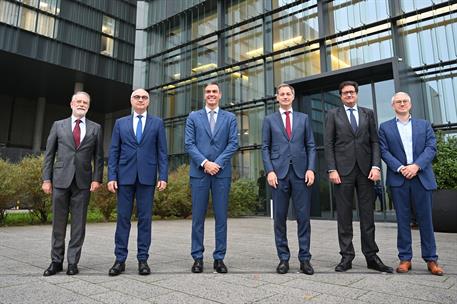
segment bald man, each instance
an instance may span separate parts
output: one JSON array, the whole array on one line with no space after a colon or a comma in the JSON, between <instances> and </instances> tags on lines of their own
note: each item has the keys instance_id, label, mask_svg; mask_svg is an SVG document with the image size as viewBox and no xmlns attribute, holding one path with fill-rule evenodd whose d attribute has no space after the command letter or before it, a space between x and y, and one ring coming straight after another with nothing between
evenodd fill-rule
<instances>
[{"instance_id":1,"label":"bald man","mask_svg":"<svg viewBox=\"0 0 457 304\"><path fill-rule=\"evenodd\" d=\"M153 201L155 187L160 191L164 190L167 185L168 170L166 137L163 121L159 118L148 114L149 96L148 92L143 89L138 89L132 92L130 99L134 114L118 119L115 123L109 155L108 170L108 190L117 194L117 222L115 236L115 251L116 261L109 271L109 276L116 276L124 272L128 251L128 244L134 199L136 199L138 226L137 249L138 271L140 275L147 275L151 272L147 262L151 240L151 228Z\"/></svg>"}]
</instances>

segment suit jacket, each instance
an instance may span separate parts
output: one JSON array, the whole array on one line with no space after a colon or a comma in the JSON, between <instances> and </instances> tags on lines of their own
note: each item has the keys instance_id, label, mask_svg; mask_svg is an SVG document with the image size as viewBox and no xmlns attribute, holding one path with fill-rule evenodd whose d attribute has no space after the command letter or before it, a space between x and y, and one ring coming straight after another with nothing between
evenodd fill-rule
<instances>
[{"instance_id":1,"label":"suit jacket","mask_svg":"<svg viewBox=\"0 0 457 304\"><path fill-rule=\"evenodd\" d=\"M137 143L136 137L133 128L133 115L129 115L116 120L113 130L108 163L108 175L109 181L116 181L121 185L132 185L136 183L138 176L138 181L144 185L155 185L157 181L157 170L159 175L158 180L167 181L168 177L168 165L166 135L163 121L158 117L147 115L142 138L140 143Z\"/></svg>"},{"instance_id":2,"label":"suit jacket","mask_svg":"<svg viewBox=\"0 0 457 304\"><path fill-rule=\"evenodd\" d=\"M262 135L262 156L265 170L267 173L274 171L279 179L285 178L289 169L289 164L291 164L297 176L303 179L307 170L316 170L316 151L313 133L309 121L308 115L295 111L293 113L293 121L291 138L289 141L281 115L279 111L269 115L264 119Z\"/></svg>"},{"instance_id":3,"label":"suit jacket","mask_svg":"<svg viewBox=\"0 0 457 304\"><path fill-rule=\"evenodd\" d=\"M328 170L337 170L340 176L347 176L357 164L363 174L367 176L373 166L381 168L381 163L379 145L377 130L373 110L358 106L359 117L358 131L354 132L351 126L346 113L344 107L340 107L329 110L326 117L325 134L325 138L324 142L325 148L325 155Z\"/></svg>"},{"instance_id":4,"label":"suit jacket","mask_svg":"<svg viewBox=\"0 0 457 304\"><path fill-rule=\"evenodd\" d=\"M188 117L186 122L185 137L185 149L190 157L190 176L202 178L206 174L200 164L206 159L216 163L221 167L216 177L231 177L231 158L238 148L237 122L234 114L220 109L218 113L215 127L213 135L211 132L207 114L204 107L202 110L191 112Z\"/></svg>"},{"instance_id":5,"label":"suit jacket","mask_svg":"<svg viewBox=\"0 0 457 304\"><path fill-rule=\"evenodd\" d=\"M421 168L418 173L418 177L425 189L430 190L435 190L437 186L432 166L432 162L436 154L436 141L434 133L430 123L425 120L411 118L412 130L413 162ZM381 153L382 158L388 167L386 185L397 187L404 185L405 179L403 175L396 170L402 165L407 165L407 160L403 144L397 126L396 118L385 122L380 125L379 134Z\"/></svg>"},{"instance_id":6,"label":"suit jacket","mask_svg":"<svg viewBox=\"0 0 457 304\"><path fill-rule=\"evenodd\" d=\"M72 130L72 117L54 122L47 140L46 150L44 158L42 180L50 180L55 188L69 188L74 178L79 189L89 189L92 181L102 182L103 174L103 139L102 130L100 125L85 118L86 126L86 134L77 150L75 146ZM94 167L92 172L92 159L94 162Z\"/></svg>"}]
</instances>

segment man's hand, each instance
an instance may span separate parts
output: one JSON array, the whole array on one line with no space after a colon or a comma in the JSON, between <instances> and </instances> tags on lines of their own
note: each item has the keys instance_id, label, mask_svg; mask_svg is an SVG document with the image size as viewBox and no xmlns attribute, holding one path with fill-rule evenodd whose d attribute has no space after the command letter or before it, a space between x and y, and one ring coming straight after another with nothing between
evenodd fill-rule
<instances>
[{"instance_id":1,"label":"man's hand","mask_svg":"<svg viewBox=\"0 0 457 304\"><path fill-rule=\"evenodd\" d=\"M51 194L52 192L52 183L50 181L46 181L42 183L42 189L45 194Z\"/></svg>"},{"instance_id":2,"label":"man's hand","mask_svg":"<svg viewBox=\"0 0 457 304\"><path fill-rule=\"evenodd\" d=\"M305 174L305 181L307 186L309 187L313 185L315 178L314 172L311 170L307 170Z\"/></svg>"},{"instance_id":3,"label":"man's hand","mask_svg":"<svg viewBox=\"0 0 457 304\"><path fill-rule=\"evenodd\" d=\"M157 187L158 191L162 191L166 189L167 185L167 182L163 181L160 181L160 179L157 183Z\"/></svg>"},{"instance_id":4,"label":"man's hand","mask_svg":"<svg viewBox=\"0 0 457 304\"><path fill-rule=\"evenodd\" d=\"M278 182L277 177L274 171L272 171L268 173L267 177L267 181L270 186L276 189L278 184Z\"/></svg>"},{"instance_id":5,"label":"man's hand","mask_svg":"<svg viewBox=\"0 0 457 304\"><path fill-rule=\"evenodd\" d=\"M108 191L113 192L111 193L116 193L116 191L118 188L117 181L109 181L107 185Z\"/></svg>"},{"instance_id":6,"label":"man's hand","mask_svg":"<svg viewBox=\"0 0 457 304\"><path fill-rule=\"evenodd\" d=\"M101 186L101 183L100 183L96 181L92 181L90 188L90 192L94 192L98 190Z\"/></svg>"},{"instance_id":7,"label":"man's hand","mask_svg":"<svg viewBox=\"0 0 457 304\"><path fill-rule=\"evenodd\" d=\"M204 165L204 172L209 174L211 175L215 175L219 172L220 168L220 167L217 163L209 161L206 161Z\"/></svg>"},{"instance_id":8,"label":"man's hand","mask_svg":"<svg viewBox=\"0 0 457 304\"><path fill-rule=\"evenodd\" d=\"M400 170L401 174L406 178L409 179L411 179L418 175L417 174L420 169L420 167L419 166L415 164L411 164L404 167Z\"/></svg>"},{"instance_id":9,"label":"man's hand","mask_svg":"<svg viewBox=\"0 0 457 304\"><path fill-rule=\"evenodd\" d=\"M329 180L334 184L341 184L341 180L339 175L337 171L336 170L329 172Z\"/></svg>"},{"instance_id":10,"label":"man's hand","mask_svg":"<svg viewBox=\"0 0 457 304\"><path fill-rule=\"evenodd\" d=\"M380 170L376 168L372 168L370 171L369 176L368 174L368 179L369 179L375 182L379 180L380 180Z\"/></svg>"}]
</instances>

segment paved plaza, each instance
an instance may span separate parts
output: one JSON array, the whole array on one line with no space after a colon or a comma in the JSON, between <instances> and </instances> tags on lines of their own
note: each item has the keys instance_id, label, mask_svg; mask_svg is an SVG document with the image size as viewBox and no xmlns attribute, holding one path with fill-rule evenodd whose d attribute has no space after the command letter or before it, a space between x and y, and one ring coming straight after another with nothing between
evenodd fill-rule
<instances>
[{"instance_id":1,"label":"paved plaza","mask_svg":"<svg viewBox=\"0 0 457 304\"><path fill-rule=\"evenodd\" d=\"M148 276L137 275L136 248L136 222L132 226L130 249L126 272L117 277L109 277L107 272L114 262L113 245L115 223L88 224L86 237L81 260L79 264L80 274L68 277L64 271L52 277L43 277L42 273L50 262L50 246L51 226L0 227L0 304L43 303L76 303L80 304L119 303L302 303L457 303L457 234L436 233L440 263L447 273L442 277L430 275L420 257L419 231L413 230L414 249L413 270L407 274L382 274L367 268L360 250L359 225L354 223L356 257L352 269L345 273L335 273L334 268L340 258L335 221L312 220L311 246L312 260L316 273L310 276L298 272L296 229L295 222L288 221L290 247L293 253L290 263L290 272L285 275L276 274L275 269L278 262L274 245L272 220L262 217L229 219L229 234L228 251L225 261L229 269L229 274L212 273L212 251L214 247L214 219L207 219L205 243L206 249L204 274L191 274L190 269L193 261L189 254L191 220L153 221L153 238L149 263L153 273ZM386 264L395 267L397 263L396 238L396 225L392 223L376 223L376 237L380 251L379 255Z\"/></svg>"}]
</instances>

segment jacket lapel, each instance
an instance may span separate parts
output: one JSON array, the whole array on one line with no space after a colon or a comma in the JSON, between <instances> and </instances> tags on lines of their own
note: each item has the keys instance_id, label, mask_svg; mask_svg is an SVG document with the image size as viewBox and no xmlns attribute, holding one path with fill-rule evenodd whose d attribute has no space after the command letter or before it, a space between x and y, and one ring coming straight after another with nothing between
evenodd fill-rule
<instances>
[{"instance_id":1,"label":"jacket lapel","mask_svg":"<svg viewBox=\"0 0 457 304\"><path fill-rule=\"evenodd\" d=\"M354 133L352 126L351 126L346 113L344 106L343 107L339 107L337 112L338 112L337 114L340 120L344 121L343 122L353 135ZM360 114L359 116L359 127L360 125ZM360 108L359 109L360 111Z\"/></svg>"},{"instance_id":2,"label":"jacket lapel","mask_svg":"<svg viewBox=\"0 0 457 304\"><path fill-rule=\"evenodd\" d=\"M274 115L275 116L273 116L276 122L276 123L282 131L283 136L287 139L285 140L289 140L285 129L284 123L282 119L281 114L278 109L277 113L276 111ZM292 133L293 135L293 130Z\"/></svg>"},{"instance_id":3,"label":"jacket lapel","mask_svg":"<svg viewBox=\"0 0 457 304\"><path fill-rule=\"evenodd\" d=\"M205 108L203 108L200 112L200 120L203 125L204 125L204 129L205 129L209 137L211 138L212 136L208 119L207 114ZM217 123L216 124L217 126Z\"/></svg>"},{"instance_id":4,"label":"jacket lapel","mask_svg":"<svg viewBox=\"0 0 457 304\"><path fill-rule=\"evenodd\" d=\"M226 115L225 111L224 111L219 108L219 113L217 113L217 117L214 131L212 135L214 138L218 132L221 126L224 125L223 121L225 120L226 116ZM208 124L209 127L209 122L207 118ZM211 129L210 132L211 134Z\"/></svg>"},{"instance_id":5,"label":"jacket lapel","mask_svg":"<svg viewBox=\"0 0 457 304\"><path fill-rule=\"evenodd\" d=\"M134 141L135 142L136 142L136 138L133 128L133 115L130 115L128 119L127 118L127 122L128 126L127 125L128 131L131 137Z\"/></svg>"},{"instance_id":6,"label":"jacket lapel","mask_svg":"<svg viewBox=\"0 0 457 304\"><path fill-rule=\"evenodd\" d=\"M94 127L93 123L89 120L86 117L85 121L86 125L86 132L84 137L80 144L79 148L77 149L80 149L87 141L88 136L89 136L93 133Z\"/></svg>"},{"instance_id":7,"label":"jacket lapel","mask_svg":"<svg viewBox=\"0 0 457 304\"><path fill-rule=\"evenodd\" d=\"M67 139L67 141L68 145L72 147L76 150L75 145L72 129L72 121L70 116L69 118L65 120L61 126L65 135L67 135L63 138Z\"/></svg>"},{"instance_id":8,"label":"jacket lapel","mask_svg":"<svg viewBox=\"0 0 457 304\"><path fill-rule=\"evenodd\" d=\"M142 144L144 141L147 136L148 138L148 134L151 133L149 129L152 128L153 119L152 118L150 115L146 115L146 120L141 140L139 144ZM133 123L132 125L132 130L133 128ZM135 135L135 139L136 141L136 137Z\"/></svg>"},{"instance_id":9,"label":"jacket lapel","mask_svg":"<svg viewBox=\"0 0 457 304\"><path fill-rule=\"evenodd\" d=\"M400 134L398 130L396 118L393 118L390 122L390 129L391 129L396 140L398 144L401 148L405 156L405 161L406 159L406 154Z\"/></svg>"}]
</instances>

